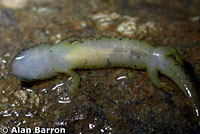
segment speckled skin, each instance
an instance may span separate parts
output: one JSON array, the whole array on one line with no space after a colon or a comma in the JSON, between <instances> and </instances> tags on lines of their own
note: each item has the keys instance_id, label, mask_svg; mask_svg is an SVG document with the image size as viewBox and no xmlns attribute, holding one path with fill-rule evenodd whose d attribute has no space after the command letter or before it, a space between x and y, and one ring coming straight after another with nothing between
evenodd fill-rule
<instances>
[{"instance_id":1,"label":"speckled skin","mask_svg":"<svg viewBox=\"0 0 200 134\"><path fill-rule=\"evenodd\" d=\"M195 112L198 119L200 118L199 111L200 107L200 103L198 95L195 90L190 80L182 68L182 61L174 48L168 47L154 47L145 42L133 39L125 38L119 38L115 37L109 38L101 37L103 38L91 38L83 40L78 40L75 38L70 38L54 45L45 44L41 44L31 48L22 51L13 59L12 64L12 70L15 76L27 81L43 79L49 78L54 76L60 73L66 73L72 77L72 84L70 88L69 86L69 91L73 91L73 89L78 89L80 82L80 76L73 69L90 69L105 68L122 67L140 69L146 69L149 77L153 84L162 89L167 90L167 86L161 82L158 76L158 72L159 72L167 76L174 81L189 99L193 107Z\"/></svg>"}]
</instances>

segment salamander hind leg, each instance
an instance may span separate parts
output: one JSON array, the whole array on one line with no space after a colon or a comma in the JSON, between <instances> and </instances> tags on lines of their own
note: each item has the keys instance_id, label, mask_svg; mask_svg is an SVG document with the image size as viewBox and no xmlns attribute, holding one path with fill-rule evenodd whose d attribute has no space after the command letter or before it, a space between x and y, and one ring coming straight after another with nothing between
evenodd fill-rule
<instances>
[{"instance_id":1,"label":"salamander hind leg","mask_svg":"<svg viewBox=\"0 0 200 134\"><path fill-rule=\"evenodd\" d=\"M158 75L158 70L154 67L148 67L147 69L147 73L149 77L149 78L154 85L158 88L160 88L164 90L165 92L169 93L169 92L168 88L166 84L161 82Z\"/></svg>"},{"instance_id":2,"label":"salamander hind leg","mask_svg":"<svg viewBox=\"0 0 200 134\"><path fill-rule=\"evenodd\" d=\"M72 93L75 91L78 91L80 84L80 78L79 74L72 70L69 70L65 73L72 77L72 81L71 85L68 89L69 92Z\"/></svg>"},{"instance_id":3,"label":"salamander hind leg","mask_svg":"<svg viewBox=\"0 0 200 134\"><path fill-rule=\"evenodd\" d=\"M159 47L155 49L158 49L159 53L160 52L165 56L173 56L178 62L178 63L182 65L183 63L183 62L180 56L176 50L177 49L175 49L171 47Z\"/></svg>"}]
</instances>

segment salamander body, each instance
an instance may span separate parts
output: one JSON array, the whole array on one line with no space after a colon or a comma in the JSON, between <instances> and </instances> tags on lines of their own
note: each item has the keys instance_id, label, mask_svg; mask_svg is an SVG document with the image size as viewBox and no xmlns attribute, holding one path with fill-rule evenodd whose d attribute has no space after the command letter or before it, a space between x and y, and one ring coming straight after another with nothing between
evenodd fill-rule
<instances>
[{"instance_id":1,"label":"salamander body","mask_svg":"<svg viewBox=\"0 0 200 134\"><path fill-rule=\"evenodd\" d=\"M78 74L73 69L95 69L106 68L121 67L139 69L146 69L148 74L149 78L154 85L167 91L167 85L163 83L159 80L158 72L168 77L175 82L189 100L194 109L195 112L198 119L200 118L199 112L200 108L200 103L198 95L192 83L188 77L185 73L182 67L182 61L176 50L170 47L154 47L145 42L133 39L113 37L109 38L103 37L101 38L91 38L83 40L78 40L75 38L70 38L59 43L53 45L47 44L39 44L32 48L27 49L20 52L13 60L11 65L13 74L23 80L29 81L36 80L44 79L52 77L60 73L66 73L72 77L72 84L69 88L69 92L75 89L78 89L80 82L80 78Z\"/></svg>"}]
</instances>

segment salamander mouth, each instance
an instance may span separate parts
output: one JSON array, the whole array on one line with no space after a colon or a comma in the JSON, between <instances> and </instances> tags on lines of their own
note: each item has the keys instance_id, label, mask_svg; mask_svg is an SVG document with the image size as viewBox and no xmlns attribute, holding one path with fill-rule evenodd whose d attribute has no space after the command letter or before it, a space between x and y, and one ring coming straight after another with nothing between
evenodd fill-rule
<instances>
[{"instance_id":1,"label":"salamander mouth","mask_svg":"<svg viewBox=\"0 0 200 134\"><path fill-rule=\"evenodd\" d=\"M21 74L17 71L16 72L16 68L14 64L16 63L14 61L12 64L12 68L11 66L12 70L12 74L23 81L29 81L31 80Z\"/></svg>"}]
</instances>

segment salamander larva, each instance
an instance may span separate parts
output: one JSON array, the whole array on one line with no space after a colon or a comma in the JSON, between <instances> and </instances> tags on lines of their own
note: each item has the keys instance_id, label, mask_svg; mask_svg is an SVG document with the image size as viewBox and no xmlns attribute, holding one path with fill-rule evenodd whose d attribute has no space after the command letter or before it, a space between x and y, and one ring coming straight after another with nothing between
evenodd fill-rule
<instances>
[{"instance_id":1,"label":"salamander larva","mask_svg":"<svg viewBox=\"0 0 200 134\"><path fill-rule=\"evenodd\" d=\"M159 88L166 89L166 84L162 83L159 78L158 72L168 77L175 82L189 100L194 109L197 118L200 122L200 117L199 113L200 107L200 103L198 95L192 83L186 74L181 66L182 65L182 61L176 50L170 47L154 47L145 42L133 39L125 38L113 37L109 38L104 37L100 38L91 38L83 40L78 40L75 38L69 38L59 43L53 45L47 44L40 44L28 49L21 51L13 60L11 65L13 74L23 80L29 81L36 80L44 79L52 77L59 73L63 73L67 74L72 77L72 84L69 88L69 92L75 89L78 89L80 82L80 76L73 69L90 69L120 67L126 67L138 69L146 69L150 80L155 85Z\"/></svg>"}]
</instances>

